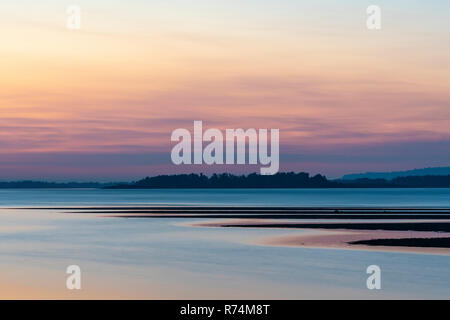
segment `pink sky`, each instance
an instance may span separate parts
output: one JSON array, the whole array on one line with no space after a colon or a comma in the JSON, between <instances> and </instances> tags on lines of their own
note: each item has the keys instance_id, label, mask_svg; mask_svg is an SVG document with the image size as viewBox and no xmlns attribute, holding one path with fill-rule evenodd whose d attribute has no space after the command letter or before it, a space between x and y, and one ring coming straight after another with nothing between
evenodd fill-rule
<instances>
[{"instance_id":1,"label":"pink sky","mask_svg":"<svg viewBox=\"0 0 450 320\"><path fill-rule=\"evenodd\" d=\"M232 14L232 4L219 6L218 2L189 9L182 0L176 13L159 1L154 6L137 3L126 12L119 6L107 7L104 1L82 2L83 24L80 31L69 31L64 27L65 8L44 0L41 6L24 12L11 2L5 8L11 12L0 24L5 33L0 54L0 179L131 179L160 173L202 171L257 171L251 167L222 168L176 167L170 163L170 133L178 127L192 130L193 120L202 120L207 127L226 128L280 128L281 170L321 172L333 177L356 171L396 170L449 164L450 126L450 60L448 49L449 28L444 29L446 4L438 1L404 11L398 6L385 3L386 13L382 30L373 32L366 29L364 6L353 4L344 8L332 7L326 12L306 3L300 12L291 12L292 2L263 1L260 8L256 3L245 4L239 14ZM406 20L419 12L424 13L422 28ZM403 12L403 19L394 19L395 15ZM262 9L258 16L252 9ZM276 15L268 15L272 7Z\"/></svg>"}]
</instances>

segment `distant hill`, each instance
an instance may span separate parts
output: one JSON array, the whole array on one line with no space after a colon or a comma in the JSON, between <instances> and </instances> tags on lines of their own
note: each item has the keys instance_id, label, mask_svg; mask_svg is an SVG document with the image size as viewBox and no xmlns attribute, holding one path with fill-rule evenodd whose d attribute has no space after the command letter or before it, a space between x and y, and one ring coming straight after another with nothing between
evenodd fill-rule
<instances>
[{"instance_id":1,"label":"distant hill","mask_svg":"<svg viewBox=\"0 0 450 320\"><path fill-rule=\"evenodd\" d=\"M344 180L371 179L383 179L390 180L394 179L398 177L417 176L445 176L450 175L450 167L429 167L431 168L416 169L404 171L382 172L371 172L351 174L344 175L342 178Z\"/></svg>"}]
</instances>

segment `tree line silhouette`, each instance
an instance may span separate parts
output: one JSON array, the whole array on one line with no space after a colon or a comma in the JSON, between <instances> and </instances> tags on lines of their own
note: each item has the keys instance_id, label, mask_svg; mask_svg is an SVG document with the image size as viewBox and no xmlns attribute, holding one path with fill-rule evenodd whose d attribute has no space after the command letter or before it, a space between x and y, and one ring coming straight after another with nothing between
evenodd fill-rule
<instances>
[{"instance_id":1,"label":"tree line silhouette","mask_svg":"<svg viewBox=\"0 0 450 320\"><path fill-rule=\"evenodd\" d=\"M438 175L397 177L391 180L383 179L376 179L364 178L352 180L329 180L324 176L319 174L311 176L309 173L303 172L296 173L292 172L286 172L273 175L262 175L255 173L244 175L235 175L227 173L209 175L199 174L162 175L151 177L147 177L141 180L130 183L124 183L74 182L59 183L55 182L27 181L0 182L0 188L93 188L116 189L153 189L192 188L450 188L450 175Z\"/></svg>"},{"instance_id":2,"label":"tree line silhouette","mask_svg":"<svg viewBox=\"0 0 450 320\"><path fill-rule=\"evenodd\" d=\"M392 180L380 179L333 180L329 180L324 176L319 174L312 176L304 172L297 173L291 172L285 173L278 173L274 175L261 175L254 173L247 175L233 175L228 173L218 174L214 174L209 177L203 174L193 174L163 175L152 177L147 177L134 183L128 184L120 184L106 188L132 188L136 189L143 188L368 188L429 187L450 187L450 175L446 176L420 176L400 177Z\"/></svg>"}]
</instances>

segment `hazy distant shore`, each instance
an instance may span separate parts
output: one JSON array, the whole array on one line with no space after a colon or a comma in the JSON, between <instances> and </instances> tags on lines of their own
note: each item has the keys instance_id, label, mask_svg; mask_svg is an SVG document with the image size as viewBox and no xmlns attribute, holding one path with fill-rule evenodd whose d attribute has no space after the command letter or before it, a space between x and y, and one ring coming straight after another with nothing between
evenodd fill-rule
<instances>
[{"instance_id":1,"label":"hazy distant shore","mask_svg":"<svg viewBox=\"0 0 450 320\"><path fill-rule=\"evenodd\" d=\"M201 174L190 174L162 175L149 177L133 182L110 182L106 183L94 182L57 182L35 181L0 181L0 189L62 189L77 188L120 189L309 189L321 189L326 188L330 189L347 188L450 188L450 175L399 176L391 179L377 178L337 179L329 179L325 176L320 174L312 175L306 172L280 172L273 175L262 175L254 173L246 175L235 175L227 173L207 175Z\"/></svg>"}]
</instances>

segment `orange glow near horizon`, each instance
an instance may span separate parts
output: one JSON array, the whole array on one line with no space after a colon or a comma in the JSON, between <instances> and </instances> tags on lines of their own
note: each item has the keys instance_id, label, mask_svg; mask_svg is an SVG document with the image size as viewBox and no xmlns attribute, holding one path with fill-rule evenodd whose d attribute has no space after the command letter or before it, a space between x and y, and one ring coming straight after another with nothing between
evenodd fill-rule
<instances>
[{"instance_id":1,"label":"orange glow near horizon","mask_svg":"<svg viewBox=\"0 0 450 320\"><path fill-rule=\"evenodd\" d=\"M448 49L440 38L448 36L448 30L428 30L426 34L417 28L405 29L403 24L388 24L379 33L371 33L351 19L335 28L329 21L322 21L315 8L307 20L297 21L286 12L286 22L273 19L266 29L256 15L219 20L225 13L214 12L210 18L200 16L202 24L193 20L196 14L190 11L171 15L159 3L153 11L167 14L167 19L177 20L179 24L164 23L154 12L149 20L136 8L120 13L121 5L102 11L99 2L96 8L85 8L85 27L78 31L64 29L64 10L61 17L48 1L44 1L43 8L52 8L40 18L23 13L21 18L8 17L2 23L5 34L0 55L0 144L0 154L67 152L118 152L144 148L150 152L167 150L170 132L179 127L191 127L194 120L203 120L206 126L223 128L279 128L281 132L281 145L294 152L305 146L326 148L333 145L359 145L450 140L450 61Z\"/></svg>"}]
</instances>

